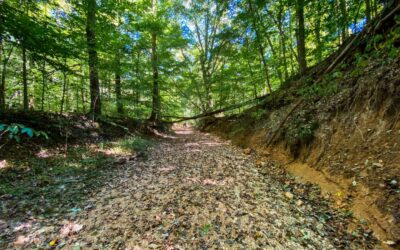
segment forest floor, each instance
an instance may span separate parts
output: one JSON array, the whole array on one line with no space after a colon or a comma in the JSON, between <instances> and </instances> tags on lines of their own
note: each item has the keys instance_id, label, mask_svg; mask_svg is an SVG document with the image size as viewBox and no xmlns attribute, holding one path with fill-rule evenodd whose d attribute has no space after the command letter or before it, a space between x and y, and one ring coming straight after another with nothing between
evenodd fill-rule
<instances>
[{"instance_id":1,"label":"forest floor","mask_svg":"<svg viewBox=\"0 0 400 250\"><path fill-rule=\"evenodd\" d=\"M80 187L88 194L86 199L63 212L55 213L48 216L13 216L0 218L1 239L5 248L16 249L160 249L369 249L376 248L376 242L370 230L361 224L354 225L351 213L333 210L322 196L319 188L308 184L300 184L284 172L278 163L268 160L261 160L255 153L236 147L209 134L181 128L170 135L166 135L142 157L116 163L103 163L114 166L101 172L94 179L99 184L94 187ZM74 185L82 185L80 181Z\"/></svg>"}]
</instances>

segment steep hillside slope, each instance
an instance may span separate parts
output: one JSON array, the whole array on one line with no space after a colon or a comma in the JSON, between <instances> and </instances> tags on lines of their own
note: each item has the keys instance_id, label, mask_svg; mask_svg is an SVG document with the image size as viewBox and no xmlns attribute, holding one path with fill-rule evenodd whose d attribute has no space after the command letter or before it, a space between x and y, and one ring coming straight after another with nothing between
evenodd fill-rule
<instances>
[{"instance_id":1,"label":"steep hillside slope","mask_svg":"<svg viewBox=\"0 0 400 250\"><path fill-rule=\"evenodd\" d=\"M279 162L300 181L308 181L320 185L324 195L332 200L332 206L352 213L355 220L362 220L384 244L398 248L400 244L400 86L400 27L397 7L395 12L376 21L368 27L364 33L352 40L337 53L328 58L326 62L310 70L308 76L291 82L268 97L264 103L241 114L208 120L204 126L205 131L213 132L231 140L242 147L254 149L262 157L271 157ZM342 56L335 66L335 60Z\"/></svg>"}]
</instances>

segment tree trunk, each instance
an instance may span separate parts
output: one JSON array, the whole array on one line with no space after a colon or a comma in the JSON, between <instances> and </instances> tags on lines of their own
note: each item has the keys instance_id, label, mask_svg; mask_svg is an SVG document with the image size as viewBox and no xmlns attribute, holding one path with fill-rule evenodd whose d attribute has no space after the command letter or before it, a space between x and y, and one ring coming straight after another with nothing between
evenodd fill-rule
<instances>
[{"instance_id":1,"label":"tree trunk","mask_svg":"<svg viewBox=\"0 0 400 250\"><path fill-rule=\"evenodd\" d=\"M153 85L152 106L152 111L149 120L157 124L160 120L161 102L160 98L159 81L158 76L159 78L158 67L157 46L157 34L153 31L151 35L152 44L151 55L151 60L153 75ZM152 0L152 9L154 17L156 17L157 11L157 0Z\"/></svg>"},{"instance_id":2,"label":"tree trunk","mask_svg":"<svg viewBox=\"0 0 400 250\"><path fill-rule=\"evenodd\" d=\"M152 110L151 115L149 119L151 121L157 123L160 121L160 97L159 88L158 75L157 54L157 35L154 33L152 33L152 52L151 57L153 76L153 83L152 104Z\"/></svg>"},{"instance_id":3,"label":"tree trunk","mask_svg":"<svg viewBox=\"0 0 400 250\"><path fill-rule=\"evenodd\" d=\"M67 112L71 111L70 110L70 96L69 92L70 86L70 78L69 80L68 75L66 75L66 82L65 99L65 107L64 111Z\"/></svg>"},{"instance_id":4,"label":"tree trunk","mask_svg":"<svg viewBox=\"0 0 400 250\"><path fill-rule=\"evenodd\" d=\"M84 113L86 113L86 109L85 98L85 92L84 87L82 84L80 91L81 89L81 95L82 109Z\"/></svg>"},{"instance_id":5,"label":"tree trunk","mask_svg":"<svg viewBox=\"0 0 400 250\"><path fill-rule=\"evenodd\" d=\"M0 111L5 111L5 90L6 68L4 63L3 61L2 71L0 87Z\"/></svg>"},{"instance_id":6,"label":"tree trunk","mask_svg":"<svg viewBox=\"0 0 400 250\"><path fill-rule=\"evenodd\" d=\"M12 53L14 47L13 45L10 49L7 56L5 53L4 47L1 47L0 49L3 53L4 58L2 64L1 76L0 89L0 111L5 111L6 101L5 93L6 89L5 83L6 79L6 75L7 71L6 71L8 63ZM0 57L1 59L1 54Z\"/></svg>"},{"instance_id":7,"label":"tree trunk","mask_svg":"<svg viewBox=\"0 0 400 250\"><path fill-rule=\"evenodd\" d=\"M206 97L205 110L203 111L208 111L212 109L213 104L212 99L212 88L211 86L209 74L208 75L206 68L204 60L201 64L202 64L201 69L202 67L202 76L205 89L206 93Z\"/></svg>"},{"instance_id":8,"label":"tree trunk","mask_svg":"<svg viewBox=\"0 0 400 250\"><path fill-rule=\"evenodd\" d=\"M365 0L365 4L366 8L365 13L366 11L366 18L367 24L371 19L371 0Z\"/></svg>"},{"instance_id":9,"label":"tree trunk","mask_svg":"<svg viewBox=\"0 0 400 250\"><path fill-rule=\"evenodd\" d=\"M135 102L136 116L139 117L139 113L140 95L140 74L140 51L138 47L137 52L137 56L135 62L135 71L136 81L134 85L135 91Z\"/></svg>"},{"instance_id":10,"label":"tree trunk","mask_svg":"<svg viewBox=\"0 0 400 250\"><path fill-rule=\"evenodd\" d=\"M45 62L46 56L45 59L44 59L41 71L42 75L42 83L41 100L41 110L43 113L44 109L44 103L45 95L46 79L46 60Z\"/></svg>"},{"instance_id":11,"label":"tree trunk","mask_svg":"<svg viewBox=\"0 0 400 250\"><path fill-rule=\"evenodd\" d=\"M96 46L96 36L95 32L96 22L96 0L88 0L87 11L87 17L86 30L88 53L88 58L90 78L90 112L93 116L101 114L101 104L100 91L98 71L97 64L98 64L98 60Z\"/></svg>"},{"instance_id":12,"label":"tree trunk","mask_svg":"<svg viewBox=\"0 0 400 250\"><path fill-rule=\"evenodd\" d=\"M252 22L254 27L253 27L255 32L257 45L258 45L258 49L260 54L261 60L266 77L266 81L269 92L272 93L272 89L271 85L270 80L268 65L265 58L265 50L261 41L261 40L257 24L255 17L255 11L253 10L252 1L249 1L249 9L250 11L253 15Z\"/></svg>"},{"instance_id":13,"label":"tree trunk","mask_svg":"<svg viewBox=\"0 0 400 250\"><path fill-rule=\"evenodd\" d=\"M306 57L305 38L305 34L304 13L304 0L297 0L297 4L296 6L297 10L296 13L298 21L297 38L298 62L299 64L300 74L303 75L305 74L307 67Z\"/></svg>"},{"instance_id":14,"label":"tree trunk","mask_svg":"<svg viewBox=\"0 0 400 250\"><path fill-rule=\"evenodd\" d=\"M284 80L286 81L289 77L287 61L286 54L286 46L285 35L283 27L283 19L282 21L283 13L282 15L283 9L280 9L278 12L278 18L277 23L279 34L279 40L280 48L282 55L281 59L282 58L284 69Z\"/></svg>"},{"instance_id":15,"label":"tree trunk","mask_svg":"<svg viewBox=\"0 0 400 250\"><path fill-rule=\"evenodd\" d=\"M347 38L348 32L348 19L347 12L346 1L344 0L340 0L339 5L340 5L341 19L341 25L340 23L341 29L341 36L342 44L344 43Z\"/></svg>"},{"instance_id":16,"label":"tree trunk","mask_svg":"<svg viewBox=\"0 0 400 250\"><path fill-rule=\"evenodd\" d=\"M257 90L257 81L252 80L254 81L252 81L253 85L253 92L254 98L257 98L258 95ZM250 64L250 60L248 58L247 63L247 65L250 72L251 76L255 76L254 75L252 68Z\"/></svg>"},{"instance_id":17,"label":"tree trunk","mask_svg":"<svg viewBox=\"0 0 400 250\"><path fill-rule=\"evenodd\" d=\"M115 76L115 89L117 105L117 113L122 115L123 113L123 107L121 89L121 77L120 62L119 57L118 55L117 62Z\"/></svg>"},{"instance_id":18,"label":"tree trunk","mask_svg":"<svg viewBox=\"0 0 400 250\"><path fill-rule=\"evenodd\" d=\"M23 109L26 113L27 112L29 108L28 95L28 89L27 70L27 60L26 51L25 47L22 47L22 69L23 87Z\"/></svg>"},{"instance_id":19,"label":"tree trunk","mask_svg":"<svg viewBox=\"0 0 400 250\"><path fill-rule=\"evenodd\" d=\"M264 52L265 54L264 49L260 42L259 45L259 51L263 67L265 73L267 86L270 93L272 93L272 89L270 81L269 70L265 57Z\"/></svg>"},{"instance_id":20,"label":"tree trunk","mask_svg":"<svg viewBox=\"0 0 400 250\"><path fill-rule=\"evenodd\" d=\"M65 70L63 70L63 87L61 103L60 108L60 114L63 114L64 110L65 97L67 89L67 75Z\"/></svg>"},{"instance_id":21,"label":"tree trunk","mask_svg":"<svg viewBox=\"0 0 400 250\"><path fill-rule=\"evenodd\" d=\"M317 1L317 14L315 26L315 30L316 44L317 42L316 49L316 55L317 63L321 61L322 57L322 50L321 31L321 12L322 14L321 7L322 9L321 1Z\"/></svg>"},{"instance_id":22,"label":"tree trunk","mask_svg":"<svg viewBox=\"0 0 400 250\"><path fill-rule=\"evenodd\" d=\"M1 78L0 89L0 112L5 110L5 76L4 63L3 65ZM0 35L0 58L2 58L3 46L3 40L1 34Z\"/></svg>"},{"instance_id":23,"label":"tree trunk","mask_svg":"<svg viewBox=\"0 0 400 250\"><path fill-rule=\"evenodd\" d=\"M74 86L75 88L75 111L73 112L78 113L79 111L79 92L78 85L76 82ZM74 80L77 81L77 79Z\"/></svg>"}]
</instances>

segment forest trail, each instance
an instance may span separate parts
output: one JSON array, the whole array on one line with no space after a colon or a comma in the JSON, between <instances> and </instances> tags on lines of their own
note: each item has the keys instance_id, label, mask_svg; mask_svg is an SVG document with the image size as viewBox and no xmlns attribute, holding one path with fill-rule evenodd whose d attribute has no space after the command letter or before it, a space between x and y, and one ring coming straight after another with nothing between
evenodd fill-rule
<instances>
[{"instance_id":1,"label":"forest trail","mask_svg":"<svg viewBox=\"0 0 400 250\"><path fill-rule=\"evenodd\" d=\"M334 228L335 223L325 222L318 217L328 212L308 201L285 191L285 183L274 178L274 165L270 163L263 163L264 168L257 166L254 156L213 136L188 129L176 130L176 135L169 136L149 152L145 159L132 162L120 167L116 176L98 193L88 201L88 208L71 221L63 240L64 249L335 249L344 247L348 249L367 249L365 241L347 234L343 228ZM55 240L61 237L54 235Z\"/></svg>"}]
</instances>

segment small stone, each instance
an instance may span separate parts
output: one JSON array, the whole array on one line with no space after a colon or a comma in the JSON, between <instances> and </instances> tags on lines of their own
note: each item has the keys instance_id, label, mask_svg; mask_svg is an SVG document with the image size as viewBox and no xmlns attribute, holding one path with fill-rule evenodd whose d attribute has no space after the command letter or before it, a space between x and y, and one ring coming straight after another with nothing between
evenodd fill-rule
<instances>
[{"instance_id":1,"label":"small stone","mask_svg":"<svg viewBox=\"0 0 400 250\"><path fill-rule=\"evenodd\" d=\"M39 230L38 231L39 234L43 234L50 233L54 231L54 227L52 226L46 226L48 227L44 227Z\"/></svg>"},{"instance_id":2,"label":"small stone","mask_svg":"<svg viewBox=\"0 0 400 250\"><path fill-rule=\"evenodd\" d=\"M387 240L387 241L382 242L387 245L394 245L397 243L391 240Z\"/></svg>"},{"instance_id":3,"label":"small stone","mask_svg":"<svg viewBox=\"0 0 400 250\"><path fill-rule=\"evenodd\" d=\"M391 186L396 187L397 185L397 181L395 180L391 180L390 183Z\"/></svg>"},{"instance_id":4,"label":"small stone","mask_svg":"<svg viewBox=\"0 0 400 250\"><path fill-rule=\"evenodd\" d=\"M89 210L95 207L91 204L88 205L87 204L84 208L84 210Z\"/></svg>"},{"instance_id":5,"label":"small stone","mask_svg":"<svg viewBox=\"0 0 400 250\"><path fill-rule=\"evenodd\" d=\"M154 244L150 244L148 247L151 249L154 249L159 248L159 245L152 243Z\"/></svg>"},{"instance_id":6,"label":"small stone","mask_svg":"<svg viewBox=\"0 0 400 250\"><path fill-rule=\"evenodd\" d=\"M302 200L298 200L296 203L297 206L301 206L303 203L303 201Z\"/></svg>"},{"instance_id":7,"label":"small stone","mask_svg":"<svg viewBox=\"0 0 400 250\"><path fill-rule=\"evenodd\" d=\"M128 159L129 161L133 161L137 159L138 155L135 154L135 155L130 156Z\"/></svg>"},{"instance_id":8,"label":"small stone","mask_svg":"<svg viewBox=\"0 0 400 250\"><path fill-rule=\"evenodd\" d=\"M259 159L256 163L256 166L259 167L264 167L265 166L265 162L260 160Z\"/></svg>"},{"instance_id":9,"label":"small stone","mask_svg":"<svg viewBox=\"0 0 400 250\"><path fill-rule=\"evenodd\" d=\"M243 153L247 155L250 155L252 153L252 149L251 148L247 148L243 150Z\"/></svg>"},{"instance_id":10,"label":"small stone","mask_svg":"<svg viewBox=\"0 0 400 250\"><path fill-rule=\"evenodd\" d=\"M289 192L285 192L285 197L289 199L293 199L294 197L294 195L293 194Z\"/></svg>"},{"instance_id":11,"label":"small stone","mask_svg":"<svg viewBox=\"0 0 400 250\"><path fill-rule=\"evenodd\" d=\"M324 227L324 225L320 223L319 224L318 223L316 227L317 229L317 230L321 231Z\"/></svg>"},{"instance_id":12,"label":"small stone","mask_svg":"<svg viewBox=\"0 0 400 250\"><path fill-rule=\"evenodd\" d=\"M127 161L127 159L125 158L119 158L115 160L114 163L114 164L121 165L126 163Z\"/></svg>"}]
</instances>

